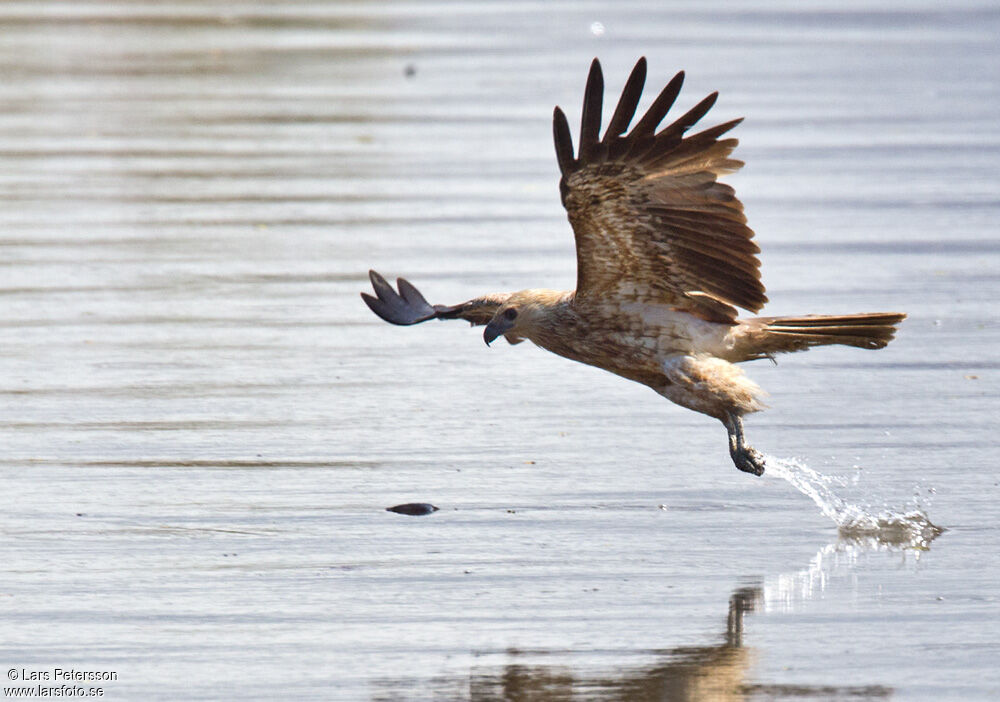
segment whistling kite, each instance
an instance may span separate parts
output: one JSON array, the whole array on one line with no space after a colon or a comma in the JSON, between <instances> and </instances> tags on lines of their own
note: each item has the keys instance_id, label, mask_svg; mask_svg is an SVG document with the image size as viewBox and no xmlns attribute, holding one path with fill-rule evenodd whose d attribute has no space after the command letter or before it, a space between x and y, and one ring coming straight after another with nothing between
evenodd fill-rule
<instances>
[{"instance_id":1,"label":"whistling kite","mask_svg":"<svg viewBox=\"0 0 1000 702\"><path fill-rule=\"evenodd\" d=\"M397 292L374 270L369 275L377 297L362 293L365 302L379 316L392 324L409 325L432 319L461 319L483 326L487 345L502 334L512 345L526 339L558 355L598 367L646 385L673 402L720 420L728 428L730 456L739 470L759 475L764 471L763 457L744 440L742 416L763 409L761 389L733 364L832 343L876 350L889 343L904 313L737 318L736 306L757 313L767 300L760 278L757 246L733 188L717 181L718 176L736 171L744 164L729 157L738 142L733 138L719 139L742 120L733 120L687 137L683 135L709 111L718 96L714 92L664 129L655 131L680 92L684 74L678 72L628 134L645 83L646 61L642 57L632 71L602 139L600 133L604 81L599 61L593 60L585 91L578 153L574 154L570 128L561 108L554 108L554 145L561 174L560 193L576 238L577 286L575 291L536 289L487 295L454 306L430 305L414 286L400 277Z\"/></svg>"}]
</instances>

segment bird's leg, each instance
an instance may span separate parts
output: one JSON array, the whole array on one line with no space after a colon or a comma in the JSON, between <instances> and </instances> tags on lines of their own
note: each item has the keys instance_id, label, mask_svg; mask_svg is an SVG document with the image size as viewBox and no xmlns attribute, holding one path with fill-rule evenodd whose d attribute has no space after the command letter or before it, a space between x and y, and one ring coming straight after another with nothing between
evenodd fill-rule
<instances>
[{"instance_id":1,"label":"bird's leg","mask_svg":"<svg viewBox=\"0 0 1000 702\"><path fill-rule=\"evenodd\" d=\"M751 473L758 476L762 475L764 471L764 460L762 455L746 443L743 431L742 417L732 413L727 413L723 421L728 432L730 454L735 465L740 471Z\"/></svg>"}]
</instances>

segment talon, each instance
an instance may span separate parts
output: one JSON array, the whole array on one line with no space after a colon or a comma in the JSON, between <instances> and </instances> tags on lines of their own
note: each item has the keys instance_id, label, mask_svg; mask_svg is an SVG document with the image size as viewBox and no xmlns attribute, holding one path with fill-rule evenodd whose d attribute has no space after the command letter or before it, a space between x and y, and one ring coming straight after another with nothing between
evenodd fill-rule
<instances>
[{"instance_id":1,"label":"talon","mask_svg":"<svg viewBox=\"0 0 1000 702\"><path fill-rule=\"evenodd\" d=\"M765 471L763 456L753 448L745 445L742 449L732 453L733 460L737 468L741 471L753 474L760 477Z\"/></svg>"},{"instance_id":2,"label":"talon","mask_svg":"<svg viewBox=\"0 0 1000 702\"><path fill-rule=\"evenodd\" d=\"M738 415L729 414L724 421L729 433L729 448L732 459L736 467L741 471L760 476L765 472L763 455L747 444L744 437L742 421Z\"/></svg>"}]
</instances>

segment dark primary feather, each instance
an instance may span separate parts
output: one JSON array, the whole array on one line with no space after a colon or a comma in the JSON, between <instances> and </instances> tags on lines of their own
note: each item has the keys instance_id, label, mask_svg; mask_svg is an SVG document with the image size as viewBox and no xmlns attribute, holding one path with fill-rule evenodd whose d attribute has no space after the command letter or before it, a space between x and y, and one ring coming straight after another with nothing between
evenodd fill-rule
<instances>
[{"instance_id":1,"label":"dark primary feather","mask_svg":"<svg viewBox=\"0 0 1000 702\"><path fill-rule=\"evenodd\" d=\"M475 325L483 325L489 322L509 295L505 294L486 295L454 306L434 305L429 304L417 288L403 278L397 279L398 293L377 271L369 270L369 277L376 295L361 293L362 298L373 312L387 322L398 325L411 325L434 319L464 319Z\"/></svg>"},{"instance_id":2,"label":"dark primary feather","mask_svg":"<svg viewBox=\"0 0 1000 702\"><path fill-rule=\"evenodd\" d=\"M412 285L403 279L397 280L401 294L397 294L391 285L377 272L370 270L369 275L376 297L366 293L361 293L362 298L373 312L384 320L397 325L411 325L435 318L438 314L435 310Z\"/></svg>"},{"instance_id":3,"label":"dark primary feather","mask_svg":"<svg viewBox=\"0 0 1000 702\"><path fill-rule=\"evenodd\" d=\"M756 312L766 303L752 231L746 224L742 205L732 188L717 181L718 176L739 169L743 163L729 157L738 140L719 138L742 121L733 120L685 137L686 132L708 112L717 100L714 92L657 133L657 129L679 95L685 73L675 75L628 134L624 134L634 117L647 74L645 58L638 61L627 81L602 141L598 141L603 93L603 78L599 61L593 61L585 92L578 153L574 156L572 137L564 113L556 107L553 128L557 158L562 175L560 190L576 237L578 266L577 299L582 302L609 298L664 303L719 322L733 322L737 306Z\"/></svg>"},{"instance_id":4,"label":"dark primary feather","mask_svg":"<svg viewBox=\"0 0 1000 702\"><path fill-rule=\"evenodd\" d=\"M627 139L623 140L619 148L622 153L629 151L642 153L652 142L656 128L673 105L678 96L685 77L684 71L680 71L674 77L663 89L630 133Z\"/></svg>"},{"instance_id":5,"label":"dark primary feather","mask_svg":"<svg viewBox=\"0 0 1000 702\"><path fill-rule=\"evenodd\" d=\"M586 162L599 156L599 134L601 122L603 95L604 90L603 77L598 59L594 58L586 86L581 122L579 161Z\"/></svg>"},{"instance_id":6,"label":"dark primary feather","mask_svg":"<svg viewBox=\"0 0 1000 702\"><path fill-rule=\"evenodd\" d=\"M646 61L643 56L637 63L629 77L623 90L604 137L603 143L608 146L614 138L618 137L626 131L636 111L644 86L646 75Z\"/></svg>"},{"instance_id":7,"label":"dark primary feather","mask_svg":"<svg viewBox=\"0 0 1000 702\"><path fill-rule=\"evenodd\" d=\"M718 96L718 92L713 92L670 125L657 134L651 151L655 154L676 146L688 129L699 121L714 105Z\"/></svg>"},{"instance_id":8,"label":"dark primary feather","mask_svg":"<svg viewBox=\"0 0 1000 702\"><path fill-rule=\"evenodd\" d=\"M559 107L555 107L553 115L553 131L554 141L558 164L562 173L570 172L574 169L575 161L572 138L568 122L564 113Z\"/></svg>"}]
</instances>

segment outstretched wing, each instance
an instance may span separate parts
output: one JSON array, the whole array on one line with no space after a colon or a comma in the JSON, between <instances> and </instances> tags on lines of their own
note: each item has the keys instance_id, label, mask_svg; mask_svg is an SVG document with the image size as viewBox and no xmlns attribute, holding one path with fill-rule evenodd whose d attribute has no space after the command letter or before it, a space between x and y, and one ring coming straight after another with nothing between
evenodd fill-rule
<instances>
[{"instance_id":1,"label":"outstretched wing","mask_svg":"<svg viewBox=\"0 0 1000 702\"><path fill-rule=\"evenodd\" d=\"M613 299L664 303L717 322L733 322L737 314L734 306L756 312L767 302L759 271L758 249L734 190L716 179L719 175L739 170L743 162L728 158L738 142L735 138L718 139L742 120L733 120L684 138L685 133L711 109L718 95L714 92L660 132L655 131L679 93L685 75L681 71L668 84L628 134L624 134L634 116L645 83L646 61L642 57L631 73L602 140L599 136L603 95L603 78L599 62L594 59L586 86L578 154L574 155L572 138L565 115L557 106L554 112L554 141L562 178L560 184L562 200L575 233L578 266L577 299L595 301Z\"/></svg>"},{"instance_id":2,"label":"outstretched wing","mask_svg":"<svg viewBox=\"0 0 1000 702\"><path fill-rule=\"evenodd\" d=\"M429 304L417 288L403 278L397 279L399 293L377 272L370 270L369 275L376 296L361 292L361 296L372 311L384 320L397 325L412 325L432 319L464 319L475 325L485 325L492 319L498 309L508 298L510 294L498 294L481 297L454 306L434 305Z\"/></svg>"}]
</instances>

